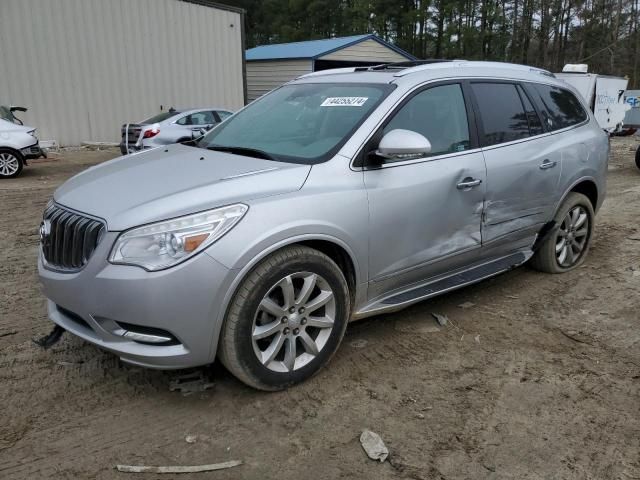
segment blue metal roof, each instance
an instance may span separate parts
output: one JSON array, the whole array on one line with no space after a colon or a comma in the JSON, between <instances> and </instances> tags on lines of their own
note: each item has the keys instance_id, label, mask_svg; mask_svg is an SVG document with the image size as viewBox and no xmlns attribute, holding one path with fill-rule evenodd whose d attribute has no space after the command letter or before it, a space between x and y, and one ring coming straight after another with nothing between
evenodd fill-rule
<instances>
[{"instance_id":1,"label":"blue metal roof","mask_svg":"<svg viewBox=\"0 0 640 480\"><path fill-rule=\"evenodd\" d=\"M264 60L297 59L315 59L333 52L370 39L374 40L404 56L409 60L417 60L412 55L372 34L345 37L280 44L258 46L246 51L246 61Z\"/></svg>"}]
</instances>

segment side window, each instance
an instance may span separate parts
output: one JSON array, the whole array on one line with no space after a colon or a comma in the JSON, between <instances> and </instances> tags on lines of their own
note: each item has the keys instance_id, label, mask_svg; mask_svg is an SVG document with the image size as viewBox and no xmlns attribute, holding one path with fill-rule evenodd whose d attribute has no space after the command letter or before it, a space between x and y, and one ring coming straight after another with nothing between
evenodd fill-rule
<instances>
[{"instance_id":1,"label":"side window","mask_svg":"<svg viewBox=\"0 0 640 480\"><path fill-rule=\"evenodd\" d=\"M432 147L431 156L463 151L469 148L470 142L468 120L462 90L460 84L450 84L431 88L418 93L397 111L389 123L385 126L383 134L396 129L406 129L422 134L431 142Z\"/></svg>"},{"instance_id":2,"label":"side window","mask_svg":"<svg viewBox=\"0 0 640 480\"><path fill-rule=\"evenodd\" d=\"M191 115L187 115L177 120L175 123L179 125L191 125Z\"/></svg>"},{"instance_id":3,"label":"side window","mask_svg":"<svg viewBox=\"0 0 640 480\"><path fill-rule=\"evenodd\" d=\"M478 104L484 135L481 142L484 146L488 146L517 140L530 136L529 121L519 94L514 84L504 83L471 83Z\"/></svg>"},{"instance_id":4,"label":"side window","mask_svg":"<svg viewBox=\"0 0 640 480\"><path fill-rule=\"evenodd\" d=\"M207 125L215 123L212 112L208 111L202 111L204 112L199 112L191 114L192 120L192 125L198 126Z\"/></svg>"},{"instance_id":5,"label":"side window","mask_svg":"<svg viewBox=\"0 0 640 480\"><path fill-rule=\"evenodd\" d=\"M578 124L586 120L588 116L580 102L573 93L567 90L554 86L539 84L530 84L535 93L545 121L549 130L557 130Z\"/></svg>"},{"instance_id":6,"label":"side window","mask_svg":"<svg viewBox=\"0 0 640 480\"><path fill-rule=\"evenodd\" d=\"M232 113L227 111L217 111L217 113L221 121L223 121L227 118L232 115Z\"/></svg>"},{"instance_id":7,"label":"side window","mask_svg":"<svg viewBox=\"0 0 640 480\"><path fill-rule=\"evenodd\" d=\"M207 125L211 124L216 123L213 116L213 113L209 111L202 111L204 112L199 112L188 115L178 120L176 123L180 125L189 126L198 126Z\"/></svg>"},{"instance_id":8,"label":"side window","mask_svg":"<svg viewBox=\"0 0 640 480\"><path fill-rule=\"evenodd\" d=\"M529 129L531 136L538 135L544 133L544 130L540 119L534 107L522 87L518 85L518 91L520 94L524 106L528 121Z\"/></svg>"}]
</instances>

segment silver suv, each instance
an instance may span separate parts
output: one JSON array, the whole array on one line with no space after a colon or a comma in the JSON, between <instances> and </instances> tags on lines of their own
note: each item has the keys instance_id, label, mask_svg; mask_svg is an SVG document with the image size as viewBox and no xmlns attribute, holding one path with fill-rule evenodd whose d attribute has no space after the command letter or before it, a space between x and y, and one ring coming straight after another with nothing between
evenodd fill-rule
<instances>
[{"instance_id":1,"label":"silver suv","mask_svg":"<svg viewBox=\"0 0 640 480\"><path fill-rule=\"evenodd\" d=\"M209 364L217 357L238 379L258 389L280 390L310 377L328 362L342 340L348 321L400 309L430 297L485 279L528 262L542 272L559 273L573 269L584 260L592 238L595 214L604 199L609 141L575 91L546 71L508 64L455 61L412 66L396 65L323 72L299 78L250 104L193 146L175 145L111 161L79 174L60 187L43 215L39 272L48 301L49 316L56 324L136 365L169 369Z\"/></svg>"}]
</instances>

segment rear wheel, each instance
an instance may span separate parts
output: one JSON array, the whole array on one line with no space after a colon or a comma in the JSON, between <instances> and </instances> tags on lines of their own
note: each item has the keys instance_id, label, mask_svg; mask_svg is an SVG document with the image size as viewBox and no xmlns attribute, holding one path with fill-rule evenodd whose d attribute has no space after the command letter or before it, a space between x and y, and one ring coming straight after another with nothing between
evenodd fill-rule
<instances>
[{"instance_id":1,"label":"rear wheel","mask_svg":"<svg viewBox=\"0 0 640 480\"><path fill-rule=\"evenodd\" d=\"M219 350L220 360L232 374L248 385L261 390L280 390L305 380L315 374L326 364L337 349L345 332L350 311L350 298L347 283L340 269L331 259L322 253L308 247L292 246L272 254L260 263L241 284L232 301L223 328Z\"/></svg>"},{"instance_id":2,"label":"rear wheel","mask_svg":"<svg viewBox=\"0 0 640 480\"><path fill-rule=\"evenodd\" d=\"M571 192L567 197L558 211L554 219L556 224L552 232L542 244L532 259L531 264L537 270L550 273L563 273L579 266L584 260L590 246L593 230L593 225L595 214L590 200L583 194Z\"/></svg>"},{"instance_id":3,"label":"rear wheel","mask_svg":"<svg viewBox=\"0 0 640 480\"><path fill-rule=\"evenodd\" d=\"M23 168L24 160L21 154L13 150L4 148L0 148L0 178L13 178L19 175Z\"/></svg>"},{"instance_id":4,"label":"rear wheel","mask_svg":"<svg viewBox=\"0 0 640 480\"><path fill-rule=\"evenodd\" d=\"M636 166L640 169L640 146L639 146L636 152L635 159Z\"/></svg>"}]
</instances>

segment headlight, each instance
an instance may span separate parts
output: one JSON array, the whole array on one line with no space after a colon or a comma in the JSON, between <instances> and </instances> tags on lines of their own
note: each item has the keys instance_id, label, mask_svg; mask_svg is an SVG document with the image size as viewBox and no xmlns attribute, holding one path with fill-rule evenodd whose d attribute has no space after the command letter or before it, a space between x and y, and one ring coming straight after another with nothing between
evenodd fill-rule
<instances>
[{"instance_id":1,"label":"headlight","mask_svg":"<svg viewBox=\"0 0 640 480\"><path fill-rule=\"evenodd\" d=\"M26 132L28 134L34 137L36 137L36 129Z\"/></svg>"},{"instance_id":2,"label":"headlight","mask_svg":"<svg viewBox=\"0 0 640 480\"><path fill-rule=\"evenodd\" d=\"M238 204L229 206L135 228L124 233L119 236L113 248L109 258L110 263L119 264L136 265L150 271L161 270L175 265L191 257L206 248L230 230L244 215L248 209L247 205Z\"/></svg>"}]
</instances>

